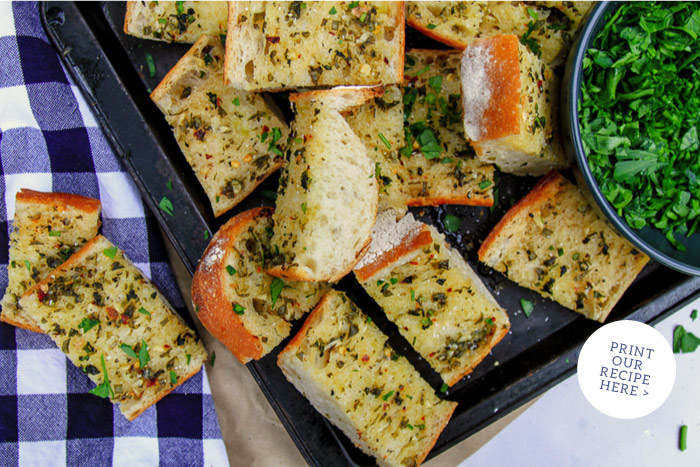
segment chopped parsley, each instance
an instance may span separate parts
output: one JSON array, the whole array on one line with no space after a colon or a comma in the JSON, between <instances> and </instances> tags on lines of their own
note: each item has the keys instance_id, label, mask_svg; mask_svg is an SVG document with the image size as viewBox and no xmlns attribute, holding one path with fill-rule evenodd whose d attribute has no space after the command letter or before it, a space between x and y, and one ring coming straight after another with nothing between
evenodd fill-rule
<instances>
[{"instance_id":1,"label":"chopped parsley","mask_svg":"<svg viewBox=\"0 0 700 467\"><path fill-rule=\"evenodd\" d=\"M226 265L226 270L230 276L231 276L235 275L237 271L234 267L230 265Z\"/></svg>"},{"instance_id":2,"label":"chopped parsley","mask_svg":"<svg viewBox=\"0 0 700 467\"><path fill-rule=\"evenodd\" d=\"M216 355L215 352L212 352L210 359L210 364L213 368L216 359Z\"/></svg>"},{"instance_id":3,"label":"chopped parsley","mask_svg":"<svg viewBox=\"0 0 700 467\"><path fill-rule=\"evenodd\" d=\"M119 249L115 246L111 246L111 247L105 249L103 252L106 256L112 259L114 259L118 250Z\"/></svg>"},{"instance_id":4,"label":"chopped parsley","mask_svg":"<svg viewBox=\"0 0 700 467\"><path fill-rule=\"evenodd\" d=\"M275 305L283 288L285 288L285 282L279 278L274 278L270 285L271 305L273 309Z\"/></svg>"},{"instance_id":5,"label":"chopped parsley","mask_svg":"<svg viewBox=\"0 0 700 467\"><path fill-rule=\"evenodd\" d=\"M148 351L148 347L145 341L146 340L142 340L140 348L138 353L139 363L140 368L143 369L150 360L150 356Z\"/></svg>"},{"instance_id":6,"label":"chopped parsley","mask_svg":"<svg viewBox=\"0 0 700 467\"><path fill-rule=\"evenodd\" d=\"M166 187L167 189L172 191L173 189L173 185L171 180L169 180L166 185Z\"/></svg>"},{"instance_id":7,"label":"chopped parsley","mask_svg":"<svg viewBox=\"0 0 700 467\"><path fill-rule=\"evenodd\" d=\"M679 449L684 452L687 448L687 433L688 429L687 425L682 425L680 429L679 438Z\"/></svg>"},{"instance_id":8,"label":"chopped parsley","mask_svg":"<svg viewBox=\"0 0 700 467\"><path fill-rule=\"evenodd\" d=\"M31 264L28 260L24 260L24 264L29 272L31 272Z\"/></svg>"},{"instance_id":9,"label":"chopped parsley","mask_svg":"<svg viewBox=\"0 0 700 467\"><path fill-rule=\"evenodd\" d=\"M233 307L233 311L238 315L243 315L246 308L239 304L235 303L231 306Z\"/></svg>"},{"instance_id":10,"label":"chopped parsley","mask_svg":"<svg viewBox=\"0 0 700 467\"><path fill-rule=\"evenodd\" d=\"M453 233L458 231L461 226L462 220L461 218L451 214L446 214L443 221L444 223L445 229L449 232Z\"/></svg>"},{"instance_id":11,"label":"chopped parsley","mask_svg":"<svg viewBox=\"0 0 700 467\"><path fill-rule=\"evenodd\" d=\"M308 213L307 212L307 206L306 202L302 202L304 203L301 203L301 208L304 214Z\"/></svg>"},{"instance_id":12,"label":"chopped parsley","mask_svg":"<svg viewBox=\"0 0 700 467\"><path fill-rule=\"evenodd\" d=\"M145 308L142 307L137 310L137 311L142 314L150 316L151 314L150 312L145 309Z\"/></svg>"},{"instance_id":13,"label":"chopped parsley","mask_svg":"<svg viewBox=\"0 0 700 467\"><path fill-rule=\"evenodd\" d=\"M172 203L168 198L164 196L160 201L159 206L159 208L168 214L174 217L174 207Z\"/></svg>"},{"instance_id":14,"label":"chopped parsley","mask_svg":"<svg viewBox=\"0 0 700 467\"><path fill-rule=\"evenodd\" d=\"M84 333L88 331L95 326L101 323L99 322L101 321L88 318L83 318L79 325L78 323L78 328L83 330Z\"/></svg>"},{"instance_id":15,"label":"chopped parsley","mask_svg":"<svg viewBox=\"0 0 700 467\"><path fill-rule=\"evenodd\" d=\"M394 391L392 390L390 391L384 395L382 397L383 400L386 401L394 394Z\"/></svg>"},{"instance_id":16,"label":"chopped parsley","mask_svg":"<svg viewBox=\"0 0 700 467\"><path fill-rule=\"evenodd\" d=\"M333 6L329 12L330 15L335 15L337 12L336 8L334 7Z\"/></svg>"},{"instance_id":17,"label":"chopped parsley","mask_svg":"<svg viewBox=\"0 0 700 467\"><path fill-rule=\"evenodd\" d=\"M579 115L582 142L591 171L606 199L632 229L650 226L663 232L668 242L680 251L686 250L676 235L690 235L700 227L700 160L697 156L700 145L700 126L697 110L700 106L699 78L700 58L700 4L693 2L675 2L669 5L655 2L624 2L614 13L593 41L584 58Z\"/></svg>"},{"instance_id":18,"label":"chopped parsley","mask_svg":"<svg viewBox=\"0 0 700 467\"><path fill-rule=\"evenodd\" d=\"M50 230L49 232L49 236L52 237L60 237L61 235L61 231L59 230Z\"/></svg>"},{"instance_id":19,"label":"chopped parsley","mask_svg":"<svg viewBox=\"0 0 700 467\"><path fill-rule=\"evenodd\" d=\"M121 344L120 349L130 357L133 358L138 358L138 354L134 351L132 347L126 344Z\"/></svg>"},{"instance_id":20,"label":"chopped parsley","mask_svg":"<svg viewBox=\"0 0 700 467\"><path fill-rule=\"evenodd\" d=\"M434 23L429 23L427 26L427 27L429 30L433 30L433 29L437 28L437 25L433 24Z\"/></svg>"},{"instance_id":21,"label":"chopped parsley","mask_svg":"<svg viewBox=\"0 0 700 467\"><path fill-rule=\"evenodd\" d=\"M673 337L673 353L691 353L695 351L700 344L700 339L692 333L686 331L683 326L675 326Z\"/></svg>"},{"instance_id":22,"label":"chopped parsley","mask_svg":"<svg viewBox=\"0 0 700 467\"><path fill-rule=\"evenodd\" d=\"M177 375L174 371L170 371L169 373L170 379L170 383L173 385L177 384L178 378L177 379Z\"/></svg>"},{"instance_id":23,"label":"chopped parsley","mask_svg":"<svg viewBox=\"0 0 700 467\"><path fill-rule=\"evenodd\" d=\"M698 311L697 309L693 309L690 314L690 318L694 321L695 321L698 315Z\"/></svg>"},{"instance_id":24,"label":"chopped parsley","mask_svg":"<svg viewBox=\"0 0 700 467\"><path fill-rule=\"evenodd\" d=\"M111 387L109 379L103 353L100 358L103 371L104 378L102 383L88 392L102 398L114 397L114 393Z\"/></svg>"},{"instance_id":25,"label":"chopped parsley","mask_svg":"<svg viewBox=\"0 0 700 467\"><path fill-rule=\"evenodd\" d=\"M186 353L186 364L189 365L191 361L191 355L188 353Z\"/></svg>"},{"instance_id":26,"label":"chopped parsley","mask_svg":"<svg viewBox=\"0 0 700 467\"><path fill-rule=\"evenodd\" d=\"M436 75L429 78L428 83L429 87L437 94L441 93L442 83L442 76L438 75Z\"/></svg>"},{"instance_id":27,"label":"chopped parsley","mask_svg":"<svg viewBox=\"0 0 700 467\"><path fill-rule=\"evenodd\" d=\"M534 305L532 301L522 298L520 300L520 305L523 312L528 318L530 317L534 309Z\"/></svg>"},{"instance_id":28,"label":"chopped parsley","mask_svg":"<svg viewBox=\"0 0 700 467\"><path fill-rule=\"evenodd\" d=\"M446 383L443 383L440 389L440 392L444 393L448 391L449 387Z\"/></svg>"},{"instance_id":29,"label":"chopped parsley","mask_svg":"<svg viewBox=\"0 0 700 467\"><path fill-rule=\"evenodd\" d=\"M483 190L491 186L492 184L493 183L489 180L484 180L480 182L479 183L478 185L479 189Z\"/></svg>"},{"instance_id":30,"label":"chopped parsley","mask_svg":"<svg viewBox=\"0 0 700 467\"><path fill-rule=\"evenodd\" d=\"M237 97L233 99L232 103L236 106L240 106L240 99Z\"/></svg>"}]
</instances>

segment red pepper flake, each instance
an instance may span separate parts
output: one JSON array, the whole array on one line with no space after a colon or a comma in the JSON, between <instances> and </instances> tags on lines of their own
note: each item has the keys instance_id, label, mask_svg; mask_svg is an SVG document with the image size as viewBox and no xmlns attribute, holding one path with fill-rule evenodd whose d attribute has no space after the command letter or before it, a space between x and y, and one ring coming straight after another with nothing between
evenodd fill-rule
<instances>
[{"instance_id":1,"label":"red pepper flake","mask_svg":"<svg viewBox=\"0 0 700 467\"><path fill-rule=\"evenodd\" d=\"M330 31L328 31L329 34L333 36L337 36L336 35L334 32Z\"/></svg>"},{"instance_id":2,"label":"red pepper flake","mask_svg":"<svg viewBox=\"0 0 700 467\"><path fill-rule=\"evenodd\" d=\"M447 291L448 292L452 292L453 289L452 288L448 288Z\"/></svg>"},{"instance_id":3,"label":"red pepper flake","mask_svg":"<svg viewBox=\"0 0 700 467\"><path fill-rule=\"evenodd\" d=\"M435 356L436 354L436 352L433 352L428 355L430 358L431 358Z\"/></svg>"},{"instance_id":4,"label":"red pepper flake","mask_svg":"<svg viewBox=\"0 0 700 467\"><path fill-rule=\"evenodd\" d=\"M156 378L154 378L147 380L147 382L146 387L150 387L156 384Z\"/></svg>"},{"instance_id":5,"label":"red pepper flake","mask_svg":"<svg viewBox=\"0 0 700 467\"><path fill-rule=\"evenodd\" d=\"M389 64L388 58L385 57L384 60L385 64Z\"/></svg>"},{"instance_id":6,"label":"red pepper flake","mask_svg":"<svg viewBox=\"0 0 700 467\"><path fill-rule=\"evenodd\" d=\"M216 107L218 108L221 107L221 103L222 101L220 97L217 97Z\"/></svg>"},{"instance_id":7,"label":"red pepper flake","mask_svg":"<svg viewBox=\"0 0 700 467\"><path fill-rule=\"evenodd\" d=\"M42 302L46 295L40 288L37 292L37 297L40 302Z\"/></svg>"},{"instance_id":8,"label":"red pepper flake","mask_svg":"<svg viewBox=\"0 0 700 467\"><path fill-rule=\"evenodd\" d=\"M169 349L172 347L169 345L165 344L164 347L165 349Z\"/></svg>"},{"instance_id":9,"label":"red pepper flake","mask_svg":"<svg viewBox=\"0 0 700 467\"><path fill-rule=\"evenodd\" d=\"M213 158L213 156L209 154L205 154L206 159L209 160Z\"/></svg>"},{"instance_id":10,"label":"red pepper flake","mask_svg":"<svg viewBox=\"0 0 700 467\"><path fill-rule=\"evenodd\" d=\"M383 406L383 410L386 410L388 408L389 404L390 403L384 403Z\"/></svg>"},{"instance_id":11,"label":"red pepper flake","mask_svg":"<svg viewBox=\"0 0 700 467\"><path fill-rule=\"evenodd\" d=\"M537 85L539 91L542 92L543 88L542 89L543 82L542 80L538 80Z\"/></svg>"},{"instance_id":12,"label":"red pepper flake","mask_svg":"<svg viewBox=\"0 0 700 467\"><path fill-rule=\"evenodd\" d=\"M419 263L416 261L412 261L408 264L414 265L418 265Z\"/></svg>"},{"instance_id":13,"label":"red pepper flake","mask_svg":"<svg viewBox=\"0 0 700 467\"><path fill-rule=\"evenodd\" d=\"M194 132L194 136L197 140L202 141L203 141L205 135L205 131L203 129L199 129Z\"/></svg>"},{"instance_id":14,"label":"red pepper flake","mask_svg":"<svg viewBox=\"0 0 700 467\"><path fill-rule=\"evenodd\" d=\"M122 313L120 316L120 319L121 323L125 325L128 324L129 320L129 318L126 314Z\"/></svg>"},{"instance_id":15,"label":"red pepper flake","mask_svg":"<svg viewBox=\"0 0 700 467\"><path fill-rule=\"evenodd\" d=\"M262 132L264 133L269 132L270 128L266 125L265 124L262 128Z\"/></svg>"},{"instance_id":16,"label":"red pepper flake","mask_svg":"<svg viewBox=\"0 0 700 467\"><path fill-rule=\"evenodd\" d=\"M280 41L280 37L278 36L267 36L266 39L269 42L273 44L279 43Z\"/></svg>"},{"instance_id":17,"label":"red pepper flake","mask_svg":"<svg viewBox=\"0 0 700 467\"><path fill-rule=\"evenodd\" d=\"M362 358L362 362L368 362L370 357L368 356L370 355L365 354Z\"/></svg>"},{"instance_id":18,"label":"red pepper flake","mask_svg":"<svg viewBox=\"0 0 700 467\"><path fill-rule=\"evenodd\" d=\"M312 139L312 135L308 134L304 134L303 137L303 143L307 143L306 142L311 140Z\"/></svg>"},{"instance_id":19,"label":"red pepper flake","mask_svg":"<svg viewBox=\"0 0 700 467\"><path fill-rule=\"evenodd\" d=\"M107 308L106 306L106 312L109 318L116 321L120 316L117 310L112 307L108 306Z\"/></svg>"}]
</instances>

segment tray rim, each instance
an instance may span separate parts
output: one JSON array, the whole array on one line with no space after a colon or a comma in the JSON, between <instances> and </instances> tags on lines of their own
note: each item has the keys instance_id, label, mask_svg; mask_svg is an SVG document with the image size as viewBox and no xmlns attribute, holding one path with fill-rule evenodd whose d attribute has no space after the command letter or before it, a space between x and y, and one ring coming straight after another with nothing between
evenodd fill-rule
<instances>
[{"instance_id":1,"label":"tray rim","mask_svg":"<svg viewBox=\"0 0 700 467\"><path fill-rule=\"evenodd\" d=\"M127 157L129 151L125 150L118 137L104 114L98 101L87 82L71 59L70 51L63 47L61 40L53 31L46 16L51 5L68 5L64 2L40 1L40 13L43 27L52 44L58 52L67 70L85 98L91 106L101 127L113 148L119 155L127 170L139 189L144 200L158 221L162 231L171 243L191 276L196 266L191 263L183 245L168 227L168 220L160 210L151 193ZM576 372L575 363L558 372L543 385L536 386L528 392L520 393L518 397L510 397L505 405L496 404L494 413L432 450L427 459L431 459L496 421L506 414L539 395ZM273 396L256 361L247 366L253 377L302 455L309 465L323 465L307 444L302 434L298 432L281 403ZM665 318L688 302L700 297L700 278L686 277L672 288L661 293L636 307L622 319L634 319L638 315L643 316L649 307L666 295L671 295L676 291L683 288L692 289L689 293L654 315L651 319L641 321L653 324ZM531 369L529 373L533 376L549 370L567 355L576 355L582 346L582 342L573 345L563 353ZM505 391L531 378L519 379L515 384L502 388L479 401L479 408L484 407L489 409L494 406L495 400ZM98 42L95 46L103 53L113 71L109 55ZM76 10L86 24L85 16L76 2L69 2ZM114 79L123 84L118 72L114 72ZM340 450L345 451L343 444L339 443ZM131 96L123 85L124 93ZM335 428L332 433L336 437Z\"/></svg>"}]
</instances>

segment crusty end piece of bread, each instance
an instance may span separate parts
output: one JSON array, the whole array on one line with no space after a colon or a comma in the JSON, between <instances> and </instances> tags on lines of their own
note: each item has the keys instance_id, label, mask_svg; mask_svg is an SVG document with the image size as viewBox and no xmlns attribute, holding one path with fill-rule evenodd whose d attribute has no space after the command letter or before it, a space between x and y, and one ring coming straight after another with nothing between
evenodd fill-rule
<instances>
[{"instance_id":1,"label":"crusty end piece of bread","mask_svg":"<svg viewBox=\"0 0 700 467\"><path fill-rule=\"evenodd\" d=\"M22 294L56 267L67 259L98 233L100 221L101 204L99 200L79 195L63 193L40 192L22 188L16 195L15 214L11 235L8 271L8 286L1 303L2 307L0 321L36 332L41 333L41 329L35 321L18 307L18 302Z\"/></svg>"},{"instance_id":2,"label":"crusty end piece of bread","mask_svg":"<svg viewBox=\"0 0 700 467\"><path fill-rule=\"evenodd\" d=\"M558 80L549 68L519 41L516 35L497 35L472 42L463 52L461 66L464 131L478 155L484 162L496 163L502 171L519 175L541 175L553 169L566 168L569 163L560 144L557 127L558 116L557 99Z\"/></svg>"},{"instance_id":3,"label":"crusty end piece of bread","mask_svg":"<svg viewBox=\"0 0 700 467\"><path fill-rule=\"evenodd\" d=\"M226 47L226 83L238 89L251 91L293 89L304 87L350 85L376 85L400 83L403 75L404 26L404 2L361 2L357 4L344 2L257 2L237 1L229 2L228 31Z\"/></svg>"},{"instance_id":4,"label":"crusty end piece of bread","mask_svg":"<svg viewBox=\"0 0 700 467\"><path fill-rule=\"evenodd\" d=\"M298 105L312 105L317 102L321 102L329 108L342 112L352 108L362 105L371 99L382 96L384 92L384 87L380 86L340 86L325 90L315 90L290 94L289 99L291 103Z\"/></svg>"},{"instance_id":5,"label":"crusty end piece of bread","mask_svg":"<svg viewBox=\"0 0 700 467\"><path fill-rule=\"evenodd\" d=\"M509 210L485 239L478 252L479 260L499 271L520 285L531 289L591 319L603 322L620 298L649 259L608 226L590 205L577 186L554 170L541 179L535 187Z\"/></svg>"},{"instance_id":6,"label":"crusty end piece of bread","mask_svg":"<svg viewBox=\"0 0 700 467\"><path fill-rule=\"evenodd\" d=\"M344 432L352 442L366 453L375 457L379 465L395 466L406 465L418 466L425 458L448 422L457 404L437 397L432 389L404 357L397 355L388 345L386 336L341 292L330 290L305 322L302 328L278 356L278 364L287 378L311 403L324 416Z\"/></svg>"},{"instance_id":7,"label":"crusty end piece of bread","mask_svg":"<svg viewBox=\"0 0 700 467\"><path fill-rule=\"evenodd\" d=\"M103 396L120 405L120 410L128 420L132 420L145 410L199 371L207 355L195 332L188 328L153 284L105 237L98 235L40 282L26 292L20 300L20 305L76 366L82 370L105 391Z\"/></svg>"},{"instance_id":8,"label":"crusty end piece of bread","mask_svg":"<svg viewBox=\"0 0 700 467\"><path fill-rule=\"evenodd\" d=\"M297 112L287 150L287 163L280 178L276 209L273 215L274 233L271 241L279 253L274 256L266 269L269 274L290 280L334 282L346 275L363 255L370 241L370 234L377 213L378 195L374 166L364 145L337 109L339 104L362 102L365 97L376 95L365 88L356 88L361 97L356 101L346 96L337 99L338 90L318 91L302 99L297 96L295 103Z\"/></svg>"},{"instance_id":9,"label":"crusty end piece of bread","mask_svg":"<svg viewBox=\"0 0 700 467\"><path fill-rule=\"evenodd\" d=\"M151 98L164 114L186 159L191 166L208 197L215 215L220 216L235 206L249 194L266 178L284 164L282 149L290 130L273 102L262 95L240 91L224 86L222 78L224 49L218 37L203 35L178 62L151 94Z\"/></svg>"},{"instance_id":10,"label":"crusty end piece of bread","mask_svg":"<svg viewBox=\"0 0 700 467\"><path fill-rule=\"evenodd\" d=\"M202 35L211 35L226 34L227 20L227 3L222 1L188 1L180 2L164 1L160 2L143 0L137 1L126 1L126 11L124 23L124 33L138 38L169 42L193 43Z\"/></svg>"},{"instance_id":11,"label":"crusty end piece of bread","mask_svg":"<svg viewBox=\"0 0 700 467\"><path fill-rule=\"evenodd\" d=\"M262 271L263 262L272 255L269 241L272 224L272 208L262 207L243 212L232 218L214 235L197 268L192 283L192 300L200 320L210 333L219 340L244 364L251 360L256 360L267 354L289 335L291 322L313 308L328 288L326 283L294 282L284 282L269 276Z\"/></svg>"},{"instance_id":12,"label":"crusty end piece of bread","mask_svg":"<svg viewBox=\"0 0 700 467\"><path fill-rule=\"evenodd\" d=\"M481 281L458 252L450 247L442 236L433 228L414 220L410 214L397 222L389 216L380 216L373 231L373 256L368 256L368 263L355 270L356 278L384 311L389 319L397 325L399 331L440 375L449 386L454 385L473 369L507 333L510 328L508 316Z\"/></svg>"}]
</instances>

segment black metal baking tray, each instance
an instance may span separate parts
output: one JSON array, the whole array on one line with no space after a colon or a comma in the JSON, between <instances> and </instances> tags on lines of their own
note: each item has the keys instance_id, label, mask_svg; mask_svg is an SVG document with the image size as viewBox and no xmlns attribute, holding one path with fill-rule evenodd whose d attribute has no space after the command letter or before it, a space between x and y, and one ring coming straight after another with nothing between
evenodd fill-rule
<instances>
[{"instance_id":1,"label":"black metal baking tray","mask_svg":"<svg viewBox=\"0 0 700 467\"><path fill-rule=\"evenodd\" d=\"M62 57L67 68L93 108L101 126L189 271L193 273L211 235L231 216L246 209L268 203L261 194L261 189L276 189L276 177L272 177L230 214L218 219L214 217L205 195L181 153L165 120L149 97L149 93L187 50L189 46L138 40L122 33L125 4L111 2L83 3L43 2L40 8L47 33ZM417 217L445 231L443 221L445 214L455 214L464 220L458 233L445 233L451 244L459 249L508 313L511 321L511 331L473 373L442 395L459 403L452 419L438 440L429 457L444 451L574 373L579 351L586 338L600 326L556 304L518 286L478 263L476 254L479 244L505 211L534 185L536 178L501 175L498 181L498 199L494 208L456 206L411 209ZM276 365L276 351L262 359L247 366L309 465L372 465L372 460L360 452L319 414L285 379ZM663 318L673 307L700 292L700 278L689 277L652 263L645 268L614 309L608 320L631 319L652 323ZM390 337L390 344L411 361L437 391L441 385L440 378L410 347L353 278L347 277L339 283ZM445 48L407 27L407 46ZM535 302L535 312L528 319L520 310L521 297ZM157 207L165 195L173 202L175 216L170 216ZM156 68L155 76L151 77L146 62L147 55L153 57ZM284 96L277 98L284 105Z\"/></svg>"}]
</instances>

